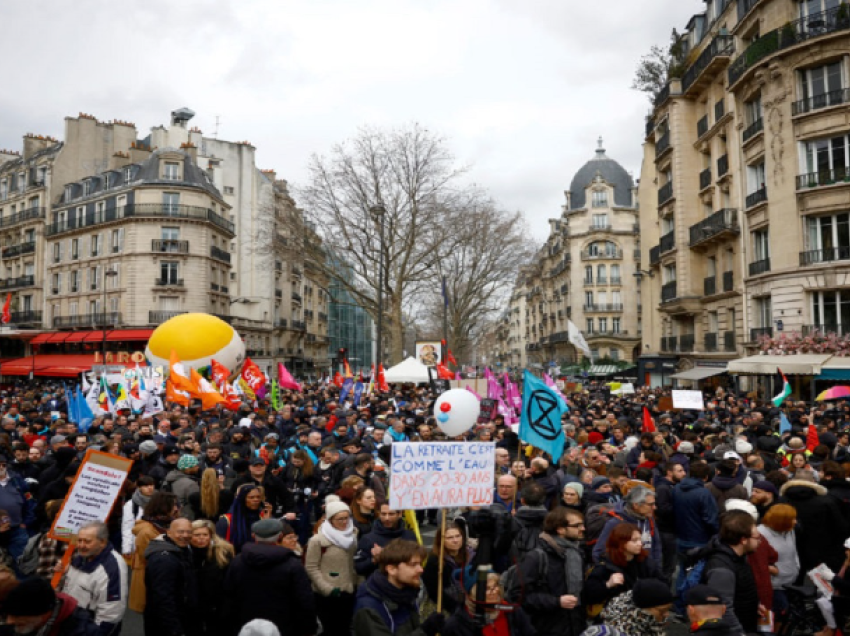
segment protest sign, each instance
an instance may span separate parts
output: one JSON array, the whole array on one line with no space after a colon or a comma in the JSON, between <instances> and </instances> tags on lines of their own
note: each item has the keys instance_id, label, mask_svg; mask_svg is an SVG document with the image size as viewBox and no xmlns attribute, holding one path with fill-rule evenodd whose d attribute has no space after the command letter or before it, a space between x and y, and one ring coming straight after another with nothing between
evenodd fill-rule
<instances>
[{"instance_id":1,"label":"protest sign","mask_svg":"<svg viewBox=\"0 0 850 636\"><path fill-rule=\"evenodd\" d=\"M673 406L676 408L696 410L704 410L703 396L702 392L698 390L673 390L672 393Z\"/></svg>"},{"instance_id":2,"label":"protest sign","mask_svg":"<svg viewBox=\"0 0 850 636\"><path fill-rule=\"evenodd\" d=\"M659 410L663 412L666 411L670 411L674 410L673 401L672 397L668 396L663 396L658 399L657 405Z\"/></svg>"},{"instance_id":3,"label":"protest sign","mask_svg":"<svg viewBox=\"0 0 850 636\"><path fill-rule=\"evenodd\" d=\"M391 445L390 507L394 510L423 509L474 506L488 506L492 504L495 463L495 444L491 442L396 442Z\"/></svg>"},{"instance_id":4,"label":"protest sign","mask_svg":"<svg viewBox=\"0 0 850 636\"><path fill-rule=\"evenodd\" d=\"M89 449L79 469L72 485L59 513L56 517L49 533L51 538L61 541L72 541L76 536L81 526L90 521L106 521L125 481L133 461L125 458Z\"/></svg>"}]
</instances>

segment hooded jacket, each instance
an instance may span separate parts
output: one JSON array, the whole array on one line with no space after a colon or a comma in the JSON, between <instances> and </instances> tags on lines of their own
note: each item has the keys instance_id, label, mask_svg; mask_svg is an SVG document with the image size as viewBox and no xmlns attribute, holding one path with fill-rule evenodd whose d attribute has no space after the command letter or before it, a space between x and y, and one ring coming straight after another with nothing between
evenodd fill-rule
<instances>
[{"instance_id":1,"label":"hooded jacket","mask_svg":"<svg viewBox=\"0 0 850 636\"><path fill-rule=\"evenodd\" d=\"M708 541L719 529L719 515L716 501L700 478L685 477L673 490L673 505L675 524L675 529L679 544L684 547L695 547L705 545Z\"/></svg>"},{"instance_id":2,"label":"hooded jacket","mask_svg":"<svg viewBox=\"0 0 850 636\"><path fill-rule=\"evenodd\" d=\"M613 528L623 522L631 523L637 526L642 534L648 533L651 537L651 545L648 549L650 557L657 563L661 563L662 557L661 537L656 521L652 518L639 518L626 506L625 502L621 501L616 503L613 510L608 513L612 518L607 521L596 543L593 548L592 555L594 562L598 562L605 552L605 546L609 535Z\"/></svg>"},{"instance_id":3,"label":"hooded jacket","mask_svg":"<svg viewBox=\"0 0 850 636\"><path fill-rule=\"evenodd\" d=\"M419 588L398 588L391 584L385 574L377 570L357 589L353 618L353 633L357 636L426 636L421 627L417 603Z\"/></svg>"},{"instance_id":4,"label":"hooded jacket","mask_svg":"<svg viewBox=\"0 0 850 636\"><path fill-rule=\"evenodd\" d=\"M844 541L850 532L850 528L835 497L827 496L827 489L818 484L802 480L789 480L780 489L781 502L789 504L797 510L798 524L795 531L801 571L806 573L821 563L825 563L833 572L838 572L844 560Z\"/></svg>"},{"instance_id":5,"label":"hooded jacket","mask_svg":"<svg viewBox=\"0 0 850 636\"><path fill-rule=\"evenodd\" d=\"M746 488L741 484L735 476L731 477L716 475L706 487L714 498L719 512L725 511L725 503L730 499L741 499L748 500L749 498Z\"/></svg>"},{"instance_id":6,"label":"hooded jacket","mask_svg":"<svg viewBox=\"0 0 850 636\"><path fill-rule=\"evenodd\" d=\"M371 532L364 535L359 539L357 551L354 558L355 570L359 576L368 577L378 568L374 561L371 553L373 546L378 545L383 548L391 541L398 538L411 541L416 541L415 533L405 528L403 523L400 519L396 528L388 529L378 520L374 520Z\"/></svg>"},{"instance_id":7,"label":"hooded jacket","mask_svg":"<svg viewBox=\"0 0 850 636\"><path fill-rule=\"evenodd\" d=\"M165 478L165 482L170 488L172 493L176 495L181 505L185 512L191 513L191 509L188 505L189 501L189 496L200 492L200 486L198 480L194 477L179 470L176 470L169 473ZM193 513L190 519L194 519Z\"/></svg>"},{"instance_id":8,"label":"hooded jacket","mask_svg":"<svg viewBox=\"0 0 850 636\"><path fill-rule=\"evenodd\" d=\"M713 537L710 542L694 556L698 559L705 559L704 582L719 592L727 608L724 619L745 633L754 633L757 629L759 598L754 574L745 555L739 556L728 546L720 542L719 537Z\"/></svg>"},{"instance_id":9,"label":"hooded jacket","mask_svg":"<svg viewBox=\"0 0 850 636\"><path fill-rule=\"evenodd\" d=\"M198 597L197 584L189 548L181 548L172 542L166 535L150 542L144 553L147 564L145 571L145 585L147 593L147 600L144 611L145 636L195 636L198 632L198 622L193 618L198 608Z\"/></svg>"},{"instance_id":10,"label":"hooded jacket","mask_svg":"<svg viewBox=\"0 0 850 636\"><path fill-rule=\"evenodd\" d=\"M521 506L516 512L512 519L512 528L511 532L512 538L512 557L519 559L536 546L538 536L542 530L544 519L549 511L543 506Z\"/></svg>"},{"instance_id":11,"label":"hooded jacket","mask_svg":"<svg viewBox=\"0 0 850 636\"><path fill-rule=\"evenodd\" d=\"M61 604L54 623L47 636L99 636L99 629L91 620L88 613L83 609L79 607L77 601L72 597L63 593L57 593L57 599ZM13 634L8 625L6 634Z\"/></svg>"},{"instance_id":12,"label":"hooded jacket","mask_svg":"<svg viewBox=\"0 0 850 636\"><path fill-rule=\"evenodd\" d=\"M240 554L235 557L229 568L224 585L225 592L233 604L233 612L239 626L258 618L268 620L276 625L281 634L290 634L294 636L303 636L317 633L315 604L309 580L298 555L288 549L278 545L259 543L249 543L244 546Z\"/></svg>"}]
</instances>

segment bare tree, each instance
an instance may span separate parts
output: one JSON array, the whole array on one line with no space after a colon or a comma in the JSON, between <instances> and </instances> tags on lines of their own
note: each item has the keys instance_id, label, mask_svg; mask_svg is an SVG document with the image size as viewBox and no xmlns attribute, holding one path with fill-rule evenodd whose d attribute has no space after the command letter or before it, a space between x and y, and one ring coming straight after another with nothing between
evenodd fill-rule
<instances>
[{"instance_id":1,"label":"bare tree","mask_svg":"<svg viewBox=\"0 0 850 636\"><path fill-rule=\"evenodd\" d=\"M290 239L312 266L332 277L342 261L355 273L349 280L337 280L377 321L379 309L377 301L381 264L384 268L383 303L384 321L389 342L388 362L399 362L403 347L403 313L423 281L432 276L433 266L453 245L442 240L444 222L465 199L464 188L457 182L465 170L456 166L443 138L414 123L402 129L386 131L370 128L361 129L356 137L333 148L329 157L313 156L309 166L309 181L298 193L305 221L315 227L319 240L303 240L308 234L293 228L288 233ZM385 208L382 252L380 235L381 219L371 211L377 204Z\"/></svg>"}]
</instances>

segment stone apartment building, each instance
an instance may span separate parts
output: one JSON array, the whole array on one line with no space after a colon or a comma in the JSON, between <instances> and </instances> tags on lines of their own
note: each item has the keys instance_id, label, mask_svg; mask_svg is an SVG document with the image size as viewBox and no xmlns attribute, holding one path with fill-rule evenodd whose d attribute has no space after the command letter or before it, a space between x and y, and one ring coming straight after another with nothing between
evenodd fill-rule
<instances>
[{"instance_id":1,"label":"stone apartment building","mask_svg":"<svg viewBox=\"0 0 850 636\"><path fill-rule=\"evenodd\" d=\"M850 8L839 0L706 0L706 11L692 18L682 39L681 69L656 96L647 124L639 193L643 258L652 275L642 277L644 353L639 369L640 380L660 384L673 370L686 371L694 381L723 371L726 362L755 352L760 337L784 331L845 331L850 323L850 221L850 88Z\"/></svg>"}]
</instances>

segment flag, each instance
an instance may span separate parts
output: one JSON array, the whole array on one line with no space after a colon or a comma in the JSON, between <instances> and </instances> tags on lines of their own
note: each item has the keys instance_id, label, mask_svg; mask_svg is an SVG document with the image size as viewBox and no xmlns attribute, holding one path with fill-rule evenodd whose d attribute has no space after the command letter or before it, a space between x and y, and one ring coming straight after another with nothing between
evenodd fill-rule
<instances>
[{"instance_id":1,"label":"flag","mask_svg":"<svg viewBox=\"0 0 850 636\"><path fill-rule=\"evenodd\" d=\"M264 374L259 368L250 358L246 358L242 368L241 375L256 397L253 399L264 399L266 388L266 379Z\"/></svg>"},{"instance_id":2,"label":"flag","mask_svg":"<svg viewBox=\"0 0 850 636\"><path fill-rule=\"evenodd\" d=\"M187 391L177 388L174 381L170 378L166 382L166 402L179 404L185 407L189 406L191 400L191 396Z\"/></svg>"},{"instance_id":3,"label":"flag","mask_svg":"<svg viewBox=\"0 0 850 636\"><path fill-rule=\"evenodd\" d=\"M349 363L347 359L343 359L343 363L344 377L347 378L353 378L353 376Z\"/></svg>"},{"instance_id":4,"label":"flag","mask_svg":"<svg viewBox=\"0 0 850 636\"><path fill-rule=\"evenodd\" d=\"M82 385L82 392L87 395L90 390L91 386L87 379L85 371L81 373Z\"/></svg>"},{"instance_id":5,"label":"flag","mask_svg":"<svg viewBox=\"0 0 850 636\"><path fill-rule=\"evenodd\" d=\"M375 377L375 367L373 363L370 372L370 377L367 390L367 395L369 395L373 392Z\"/></svg>"},{"instance_id":6,"label":"flag","mask_svg":"<svg viewBox=\"0 0 850 636\"><path fill-rule=\"evenodd\" d=\"M11 320L10 304L11 302L11 293L8 293L2 309L2 317L0 320L4 324L8 324Z\"/></svg>"},{"instance_id":7,"label":"flag","mask_svg":"<svg viewBox=\"0 0 850 636\"><path fill-rule=\"evenodd\" d=\"M389 387L386 381L385 376L383 365L379 363L378 368L378 384L379 392L384 393L389 393Z\"/></svg>"},{"instance_id":8,"label":"flag","mask_svg":"<svg viewBox=\"0 0 850 636\"><path fill-rule=\"evenodd\" d=\"M279 394L279 387L278 382L272 380L271 385L271 395L270 399L272 408L276 411L281 411L281 404Z\"/></svg>"},{"instance_id":9,"label":"flag","mask_svg":"<svg viewBox=\"0 0 850 636\"><path fill-rule=\"evenodd\" d=\"M419 545L423 545L422 539L415 510L403 510L403 517L408 527L414 534Z\"/></svg>"},{"instance_id":10,"label":"flag","mask_svg":"<svg viewBox=\"0 0 850 636\"><path fill-rule=\"evenodd\" d=\"M447 309L449 306L449 297L447 289L447 285L446 276L442 276L442 294L444 302L444 307Z\"/></svg>"},{"instance_id":11,"label":"flag","mask_svg":"<svg viewBox=\"0 0 850 636\"><path fill-rule=\"evenodd\" d=\"M483 374L485 379L489 382L491 380L495 380L495 376L492 373L488 367L485 367Z\"/></svg>"},{"instance_id":12,"label":"flag","mask_svg":"<svg viewBox=\"0 0 850 636\"><path fill-rule=\"evenodd\" d=\"M85 399L90 410L94 413L100 414L101 410L99 404L99 400L100 388L97 382L91 383Z\"/></svg>"},{"instance_id":13,"label":"flag","mask_svg":"<svg viewBox=\"0 0 850 636\"><path fill-rule=\"evenodd\" d=\"M487 380L487 398L494 400L499 400L503 398L503 394L501 386L498 381L495 377L491 375Z\"/></svg>"},{"instance_id":14,"label":"flag","mask_svg":"<svg viewBox=\"0 0 850 636\"><path fill-rule=\"evenodd\" d=\"M93 412L78 386L75 391L76 411L78 419L77 422L79 431L82 433L86 433L92 424L94 417Z\"/></svg>"},{"instance_id":15,"label":"flag","mask_svg":"<svg viewBox=\"0 0 850 636\"><path fill-rule=\"evenodd\" d=\"M504 417L504 421L506 426L511 427L516 423L516 416L512 408L511 408L505 403L503 399L499 398L497 401L497 412Z\"/></svg>"},{"instance_id":16,"label":"flag","mask_svg":"<svg viewBox=\"0 0 850 636\"><path fill-rule=\"evenodd\" d=\"M148 401L145 405L144 412L144 417L149 417L165 411L165 408L161 397L151 390Z\"/></svg>"},{"instance_id":17,"label":"flag","mask_svg":"<svg viewBox=\"0 0 850 636\"><path fill-rule=\"evenodd\" d=\"M233 385L226 381L223 390L223 395L225 399L223 406L231 411L238 411L242 405L242 400Z\"/></svg>"},{"instance_id":18,"label":"flag","mask_svg":"<svg viewBox=\"0 0 850 636\"><path fill-rule=\"evenodd\" d=\"M786 376L777 367L777 381L781 383L782 387L779 393L772 398L772 402L777 409L791 393L792 391Z\"/></svg>"},{"instance_id":19,"label":"flag","mask_svg":"<svg viewBox=\"0 0 850 636\"><path fill-rule=\"evenodd\" d=\"M514 409L518 414L521 410L522 404L522 399L516 384L511 381L506 377L506 382L507 382L505 394L507 401Z\"/></svg>"},{"instance_id":20,"label":"flag","mask_svg":"<svg viewBox=\"0 0 850 636\"><path fill-rule=\"evenodd\" d=\"M221 390L228 381L230 375L230 371L225 366L213 359L212 358L210 367L211 369L211 376L214 384Z\"/></svg>"},{"instance_id":21,"label":"flag","mask_svg":"<svg viewBox=\"0 0 850 636\"><path fill-rule=\"evenodd\" d=\"M337 386L338 388L342 388L343 384L343 379L344 381L342 374L337 371L334 375L333 380L333 384Z\"/></svg>"},{"instance_id":22,"label":"flag","mask_svg":"<svg viewBox=\"0 0 850 636\"><path fill-rule=\"evenodd\" d=\"M792 427L790 422L787 417L784 411L780 411L780 424L779 431L780 435L784 434L791 431Z\"/></svg>"},{"instance_id":23,"label":"flag","mask_svg":"<svg viewBox=\"0 0 850 636\"><path fill-rule=\"evenodd\" d=\"M300 385L288 371L283 363L278 363L278 379L281 388L297 391L301 391Z\"/></svg>"},{"instance_id":24,"label":"flag","mask_svg":"<svg viewBox=\"0 0 850 636\"><path fill-rule=\"evenodd\" d=\"M808 452L812 452L820 443L818 434L815 426L811 424L807 428L806 448Z\"/></svg>"},{"instance_id":25,"label":"flag","mask_svg":"<svg viewBox=\"0 0 850 636\"><path fill-rule=\"evenodd\" d=\"M472 393L479 401L479 403L482 399L480 395L468 385L465 386L466 390Z\"/></svg>"},{"instance_id":26,"label":"flag","mask_svg":"<svg viewBox=\"0 0 850 636\"><path fill-rule=\"evenodd\" d=\"M560 398L564 406L567 407L567 403L566 398L560 391L557 386L555 382L548 374L544 372L543 375L543 379L546 385L556 393Z\"/></svg>"},{"instance_id":27,"label":"flag","mask_svg":"<svg viewBox=\"0 0 850 636\"><path fill-rule=\"evenodd\" d=\"M357 381L354 387L353 398L353 403L354 407L358 407L361 399L364 388L363 382Z\"/></svg>"},{"instance_id":28,"label":"flag","mask_svg":"<svg viewBox=\"0 0 850 636\"><path fill-rule=\"evenodd\" d=\"M100 409L105 413L112 412L112 406L114 402L107 384L105 374L101 375L99 387L100 387L100 392L98 398L98 404Z\"/></svg>"},{"instance_id":29,"label":"flag","mask_svg":"<svg viewBox=\"0 0 850 636\"><path fill-rule=\"evenodd\" d=\"M587 343L582 334L575 324L570 319L568 322L568 333L569 341L588 358L592 360L592 353Z\"/></svg>"},{"instance_id":30,"label":"flag","mask_svg":"<svg viewBox=\"0 0 850 636\"><path fill-rule=\"evenodd\" d=\"M453 355L450 349L447 349L447 361L457 367L458 365L457 361Z\"/></svg>"},{"instance_id":31,"label":"flag","mask_svg":"<svg viewBox=\"0 0 850 636\"><path fill-rule=\"evenodd\" d=\"M132 410L131 404L129 398L126 382L122 379L118 384L118 387L115 395L115 399L112 405L112 412L115 413L122 410Z\"/></svg>"},{"instance_id":32,"label":"flag","mask_svg":"<svg viewBox=\"0 0 850 636\"><path fill-rule=\"evenodd\" d=\"M216 405L223 403L225 399L205 377L201 376L193 367L190 370L192 381L198 386L202 405L202 411L210 410L214 409Z\"/></svg>"},{"instance_id":33,"label":"flag","mask_svg":"<svg viewBox=\"0 0 850 636\"><path fill-rule=\"evenodd\" d=\"M73 392L70 392L63 381L63 386L67 413L69 421L77 423L79 418L77 409L78 409Z\"/></svg>"},{"instance_id":34,"label":"flag","mask_svg":"<svg viewBox=\"0 0 850 636\"><path fill-rule=\"evenodd\" d=\"M198 389L193 384L184 366L180 361L175 351L172 349L170 357L170 378L173 384L173 390L178 391L182 391L193 397L198 397Z\"/></svg>"},{"instance_id":35,"label":"flag","mask_svg":"<svg viewBox=\"0 0 850 636\"><path fill-rule=\"evenodd\" d=\"M256 400L257 397L252 388L244 378L240 376L237 381L237 386L240 392L247 398L252 401Z\"/></svg>"},{"instance_id":36,"label":"flag","mask_svg":"<svg viewBox=\"0 0 850 636\"><path fill-rule=\"evenodd\" d=\"M520 439L550 454L553 460L557 464L562 456L565 444L565 437L561 422L562 415L568 410L559 395L542 381L526 370L524 374L524 384L523 405L519 433Z\"/></svg>"},{"instance_id":37,"label":"flag","mask_svg":"<svg viewBox=\"0 0 850 636\"><path fill-rule=\"evenodd\" d=\"M656 428L654 420L651 415L647 407L645 405L643 408L643 412L642 433L652 433L656 432Z\"/></svg>"},{"instance_id":38,"label":"flag","mask_svg":"<svg viewBox=\"0 0 850 636\"><path fill-rule=\"evenodd\" d=\"M353 389L354 381L352 377L346 377L341 388L339 398L339 402L341 406Z\"/></svg>"},{"instance_id":39,"label":"flag","mask_svg":"<svg viewBox=\"0 0 850 636\"><path fill-rule=\"evenodd\" d=\"M436 363L437 376L439 379L448 380L455 380L455 374L446 366L441 362Z\"/></svg>"}]
</instances>

